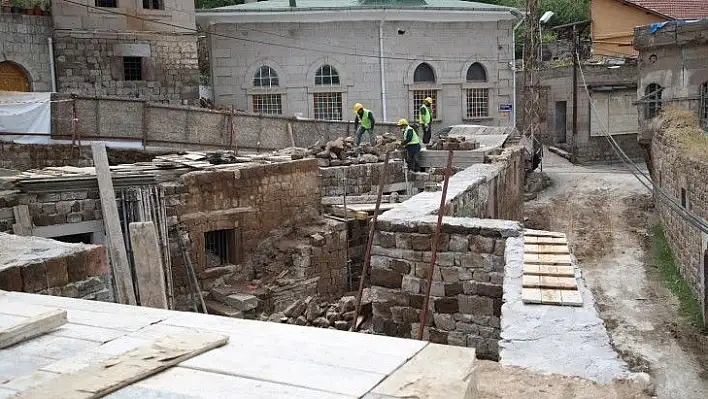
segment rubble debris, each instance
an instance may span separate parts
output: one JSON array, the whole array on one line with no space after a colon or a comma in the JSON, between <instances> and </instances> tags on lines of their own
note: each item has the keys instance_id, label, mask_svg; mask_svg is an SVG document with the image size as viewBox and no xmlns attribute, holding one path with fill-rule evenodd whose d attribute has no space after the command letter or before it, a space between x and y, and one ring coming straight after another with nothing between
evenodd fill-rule
<instances>
[{"instance_id":1,"label":"rubble debris","mask_svg":"<svg viewBox=\"0 0 708 399\"><path fill-rule=\"evenodd\" d=\"M269 316L261 315L258 319L273 322L342 330L351 330L353 326L356 307L356 298L352 296L345 296L334 302L324 301L317 297L310 296L305 299L298 299L289 306L281 313L275 313ZM361 332L371 332L372 307L371 302L371 295L366 288L362 298L362 307L360 318L363 322L359 323Z\"/></svg>"},{"instance_id":2,"label":"rubble debris","mask_svg":"<svg viewBox=\"0 0 708 399\"><path fill-rule=\"evenodd\" d=\"M440 137L432 143L426 147L430 150L473 150L479 148L479 143L475 141L468 141L466 137L460 136L461 137L449 136L444 137Z\"/></svg>"},{"instance_id":3,"label":"rubble debris","mask_svg":"<svg viewBox=\"0 0 708 399\"><path fill-rule=\"evenodd\" d=\"M305 155L301 152L292 155L293 159L297 159L294 157L304 157L308 156L317 158L321 167L334 166L347 166L353 164L374 163L383 161L385 153L394 150L398 141L396 136L387 133L382 136L376 136L376 145L372 147L369 143L363 143L359 146L355 146L355 139L351 136L340 138L324 143L319 140L307 151ZM288 155L279 150L277 153L281 155Z\"/></svg>"}]
</instances>

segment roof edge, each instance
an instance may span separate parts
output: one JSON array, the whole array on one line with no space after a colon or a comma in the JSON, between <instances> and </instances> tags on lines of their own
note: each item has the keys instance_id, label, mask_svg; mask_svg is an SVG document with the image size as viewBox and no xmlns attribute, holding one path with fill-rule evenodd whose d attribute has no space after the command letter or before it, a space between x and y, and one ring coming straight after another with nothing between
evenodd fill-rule
<instances>
[{"instance_id":1,"label":"roof edge","mask_svg":"<svg viewBox=\"0 0 708 399\"><path fill-rule=\"evenodd\" d=\"M660 17L669 19L670 20L676 20L677 18L664 14L652 9L644 7L638 4L625 0L615 0L617 1L635 8L652 14Z\"/></svg>"}]
</instances>

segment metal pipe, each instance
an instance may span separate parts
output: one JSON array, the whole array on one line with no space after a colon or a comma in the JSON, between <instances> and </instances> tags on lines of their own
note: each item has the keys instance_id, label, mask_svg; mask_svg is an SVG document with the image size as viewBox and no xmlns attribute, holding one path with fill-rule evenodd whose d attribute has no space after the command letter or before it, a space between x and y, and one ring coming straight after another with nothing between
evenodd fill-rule
<instances>
[{"instance_id":1,"label":"metal pipe","mask_svg":"<svg viewBox=\"0 0 708 399\"><path fill-rule=\"evenodd\" d=\"M53 93L57 93L56 77L55 66L54 55L53 44L53 40L51 36L46 39L48 40L49 60L50 64L51 82L51 89Z\"/></svg>"},{"instance_id":2,"label":"metal pipe","mask_svg":"<svg viewBox=\"0 0 708 399\"><path fill-rule=\"evenodd\" d=\"M349 228L349 223L347 203L347 183L346 172L345 175L342 179L343 185L343 199L344 215L345 223L347 234L347 241L349 238L348 234ZM347 283L348 281L347 289L351 291L352 281L352 276L351 263L349 253L349 244L348 241L345 247L345 251L347 271Z\"/></svg>"},{"instance_id":3,"label":"metal pipe","mask_svg":"<svg viewBox=\"0 0 708 399\"><path fill-rule=\"evenodd\" d=\"M377 193L377 199L374 211L374 214L370 222L368 239L360 280L355 311L355 315L353 320L353 324L351 330L355 329L361 308L361 303L365 277L368 270L371 256L371 252L377 219L378 213L380 207L388 166L390 153L387 150L385 157L382 173L380 177Z\"/></svg>"},{"instance_id":4,"label":"metal pipe","mask_svg":"<svg viewBox=\"0 0 708 399\"><path fill-rule=\"evenodd\" d=\"M433 274L437 257L440 239L442 224L442 220L446 211L446 198L449 180L451 174L453 155L453 150L449 150L447 164L444 181L441 199L441 204L438 212L438 216L435 234L433 238L432 256L427 278L427 284L425 298L420 321L417 338L418 340L422 340L424 328L427 323L428 317L430 296Z\"/></svg>"},{"instance_id":5,"label":"metal pipe","mask_svg":"<svg viewBox=\"0 0 708 399\"><path fill-rule=\"evenodd\" d=\"M382 112L383 121L387 121L387 98L386 89L385 72L384 53L383 44L384 46L383 30L384 20L380 20L379 27L379 50L380 72L381 90Z\"/></svg>"}]
</instances>

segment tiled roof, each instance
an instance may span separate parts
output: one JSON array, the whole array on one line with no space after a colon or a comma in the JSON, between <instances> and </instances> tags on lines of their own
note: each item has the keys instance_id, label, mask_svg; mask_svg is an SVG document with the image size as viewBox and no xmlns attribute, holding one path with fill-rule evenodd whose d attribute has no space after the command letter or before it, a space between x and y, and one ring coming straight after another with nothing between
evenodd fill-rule
<instances>
[{"instance_id":1,"label":"tiled roof","mask_svg":"<svg viewBox=\"0 0 708 399\"><path fill-rule=\"evenodd\" d=\"M448 9L483 10L488 11L492 10L505 11L509 10L509 7L505 7L482 3L456 0L345 0L296 0L297 8L289 8L289 0L270 0L217 8L214 10L255 11L264 11L308 9L340 9L385 7L396 8L420 8L424 7Z\"/></svg>"},{"instance_id":2,"label":"tiled roof","mask_svg":"<svg viewBox=\"0 0 708 399\"><path fill-rule=\"evenodd\" d=\"M644 8L655 12L664 15L677 19L695 19L708 18L708 0L626 0L627 3L631 3Z\"/></svg>"}]
</instances>

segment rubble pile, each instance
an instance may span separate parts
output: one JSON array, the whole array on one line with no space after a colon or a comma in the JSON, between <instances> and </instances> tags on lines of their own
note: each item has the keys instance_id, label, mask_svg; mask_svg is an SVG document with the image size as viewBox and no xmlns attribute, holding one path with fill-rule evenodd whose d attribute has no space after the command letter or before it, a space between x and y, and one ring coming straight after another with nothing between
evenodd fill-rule
<instances>
[{"instance_id":1,"label":"rubble pile","mask_svg":"<svg viewBox=\"0 0 708 399\"><path fill-rule=\"evenodd\" d=\"M473 150L478 148L480 144L475 141L469 141L463 136L458 137L450 136L438 138L435 142L428 146L427 149L432 150Z\"/></svg>"},{"instance_id":2,"label":"rubble pile","mask_svg":"<svg viewBox=\"0 0 708 399\"><path fill-rule=\"evenodd\" d=\"M275 313L269 316L262 315L260 320L306 326L344 330L349 330L355 325L356 300L354 296L344 296L336 302L330 302L317 297L310 296L305 299L298 299L289 306L282 312ZM371 303L367 289L362 298L362 304L357 329L361 332L371 332Z\"/></svg>"},{"instance_id":3,"label":"rubble pile","mask_svg":"<svg viewBox=\"0 0 708 399\"><path fill-rule=\"evenodd\" d=\"M320 166L344 166L353 164L372 163L383 161L386 152L392 151L396 148L397 140L395 136L387 133L382 136L376 136L376 145L372 147L369 143L362 142L360 146L355 146L355 139L352 137L341 138L341 137L323 144L319 141L309 149L309 154L319 159Z\"/></svg>"}]
</instances>

